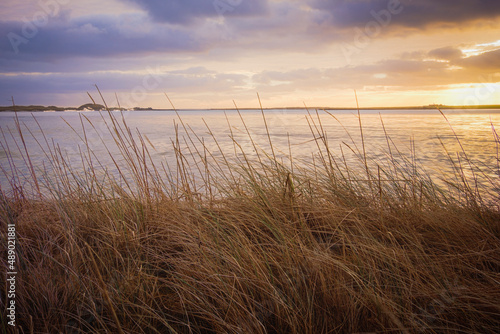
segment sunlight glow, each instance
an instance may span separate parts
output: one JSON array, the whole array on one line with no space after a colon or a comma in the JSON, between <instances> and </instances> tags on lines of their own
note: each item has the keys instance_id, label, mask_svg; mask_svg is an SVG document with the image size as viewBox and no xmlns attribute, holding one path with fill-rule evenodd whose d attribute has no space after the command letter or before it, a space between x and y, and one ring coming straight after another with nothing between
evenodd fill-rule
<instances>
[{"instance_id":1,"label":"sunlight glow","mask_svg":"<svg viewBox=\"0 0 500 334\"><path fill-rule=\"evenodd\" d=\"M466 58L473 56L474 56L480 55L487 52L495 51L500 49L500 40L497 40L497 41L489 43L478 44L468 49L461 49L464 54Z\"/></svg>"},{"instance_id":2,"label":"sunlight glow","mask_svg":"<svg viewBox=\"0 0 500 334\"><path fill-rule=\"evenodd\" d=\"M443 100L445 104L461 106L462 105L490 105L497 104L500 99L500 84L496 83L476 83L478 84L455 85L450 89L445 91L443 95Z\"/></svg>"}]
</instances>

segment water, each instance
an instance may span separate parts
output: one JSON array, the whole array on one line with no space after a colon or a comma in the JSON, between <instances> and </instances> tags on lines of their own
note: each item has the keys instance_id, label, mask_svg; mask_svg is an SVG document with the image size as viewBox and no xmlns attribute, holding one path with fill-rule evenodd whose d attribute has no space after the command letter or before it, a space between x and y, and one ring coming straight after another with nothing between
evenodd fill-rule
<instances>
[{"instance_id":1,"label":"water","mask_svg":"<svg viewBox=\"0 0 500 334\"><path fill-rule=\"evenodd\" d=\"M405 155L414 158L436 179L453 171L443 144L451 157L465 164L463 150L471 161L475 162L487 177L498 181L497 143L493 131L500 123L500 110L445 110L450 125L438 111L406 110L385 110L381 111L360 111L366 152L369 157L382 160L387 159L388 146L386 133L389 137L393 154L396 148ZM26 150L16 128L15 113L5 112L0 114L0 146L1 188L7 191L15 174L11 171L13 163L19 169L19 182L29 183L30 168L25 158L25 150L29 151L31 162L36 173L52 174L48 147L59 149L68 162L77 169L82 165L82 150L88 145L93 151L93 159L99 160L103 168L110 174L119 175L111 156L115 157L119 164L123 161L106 124L111 124L107 112L68 112L18 113L17 117L22 130ZM315 111L311 111L313 118L309 118L306 110L276 110L265 110L266 122L276 155L286 163L288 154L291 150L295 162L310 162L318 149L311 133L311 128L322 127L327 136L330 149L339 156L344 155L348 161L355 161L355 155L350 149L362 151L357 111L331 111L334 117L320 110L318 119ZM270 152L268 136L261 112L253 110L242 110L241 114L245 122L245 127L236 111L209 110L179 111L183 124L195 133L215 157L220 156L217 143L225 153L239 150L234 141L242 148L250 159L258 157L246 131L251 134L254 143ZM175 169L175 152L172 145L176 141L175 124L179 127L179 141L181 146L190 141L185 135L182 124L174 111L129 111L112 113L121 121L122 116L131 130L140 132L147 143L153 162L157 165L168 165ZM484 185L498 192L486 179ZM213 140L207 126L218 141Z\"/></svg>"}]
</instances>

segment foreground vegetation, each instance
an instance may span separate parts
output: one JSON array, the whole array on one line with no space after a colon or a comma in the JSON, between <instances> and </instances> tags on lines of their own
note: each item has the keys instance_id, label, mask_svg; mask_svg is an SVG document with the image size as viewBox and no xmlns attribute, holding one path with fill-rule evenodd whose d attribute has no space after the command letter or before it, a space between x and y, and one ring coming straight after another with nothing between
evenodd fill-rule
<instances>
[{"instance_id":1,"label":"foreground vegetation","mask_svg":"<svg viewBox=\"0 0 500 334\"><path fill-rule=\"evenodd\" d=\"M55 173L49 181L40 176L32 165L30 187L12 181L13 190L1 196L2 253L0 265L6 271L6 224L15 224L18 241L17 312L17 331L21 333L325 333L496 333L500 327L500 211L473 178L467 178L464 170L475 165L458 165L441 188L407 158L389 145L388 161L373 161L366 155L363 142L350 145L358 158L358 163L348 162L330 150L318 116L309 115L313 138L318 144L318 151L311 162L296 161L275 151L270 136L268 149L260 148L248 137L257 155L251 158L235 140L233 153L207 150L206 142L181 122L172 146L177 158L177 165L164 168L151 163L146 138L134 133L110 113L105 119L131 176L98 176L99 158L82 150L82 168L77 172L65 163L63 154L55 147L45 148ZM5 315L6 291L1 291L0 307ZM2 317L4 331L12 330ZM3 173L16 174L14 166Z\"/></svg>"}]
</instances>

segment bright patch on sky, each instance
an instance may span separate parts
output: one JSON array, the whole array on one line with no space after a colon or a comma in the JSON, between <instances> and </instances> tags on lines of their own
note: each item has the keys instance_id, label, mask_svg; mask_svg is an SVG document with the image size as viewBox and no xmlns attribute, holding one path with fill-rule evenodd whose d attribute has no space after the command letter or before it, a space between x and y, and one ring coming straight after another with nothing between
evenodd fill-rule
<instances>
[{"instance_id":1,"label":"bright patch on sky","mask_svg":"<svg viewBox=\"0 0 500 334\"><path fill-rule=\"evenodd\" d=\"M373 76L373 77L377 79L383 79L387 78L387 74L385 73L378 73Z\"/></svg>"},{"instance_id":2,"label":"bright patch on sky","mask_svg":"<svg viewBox=\"0 0 500 334\"><path fill-rule=\"evenodd\" d=\"M466 58L473 56L477 56L487 52L495 51L500 49L500 40L497 40L497 41L489 43L478 44L471 48L467 49L462 49L462 51Z\"/></svg>"},{"instance_id":3,"label":"bright patch on sky","mask_svg":"<svg viewBox=\"0 0 500 334\"><path fill-rule=\"evenodd\" d=\"M290 81L280 80L271 80L269 83L270 86L276 86L290 84L292 83Z\"/></svg>"},{"instance_id":4,"label":"bright patch on sky","mask_svg":"<svg viewBox=\"0 0 500 334\"><path fill-rule=\"evenodd\" d=\"M447 104L460 106L461 105L492 105L497 103L500 96L500 85L496 83L475 83L471 84L464 84L450 85L450 89L446 90L443 99Z\"/></svg>"}]
</instances>

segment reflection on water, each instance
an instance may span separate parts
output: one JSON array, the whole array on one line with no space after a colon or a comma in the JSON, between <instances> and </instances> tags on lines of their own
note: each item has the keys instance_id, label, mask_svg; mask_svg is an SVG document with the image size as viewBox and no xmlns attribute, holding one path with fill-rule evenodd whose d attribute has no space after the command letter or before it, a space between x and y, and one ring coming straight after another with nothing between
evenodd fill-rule
<instances>
[{"instance_id":1,"label":"reflection on water","mask_svg":"<svg viewBox=\"0 0 500 334\"><path fill-rule=\"evenodd\" d=\"M386 159L389 148L415 158L433 177L452 172L447 152L459 163L467 164L461 148L467 153L469 159L479 165L489 177L498 179L497 143L494 138L493 127L500 124L500 110L444 111L453 129L438 111L387 110L383 111L361 111L361 119L367 154L373 158ZM123 117L132 132L138 131L144 136L154 163L175 166L175 153L171 145L176 141L175 126L180 128L179 144L183 146L190 141L183 134L183 125L198 136L214 156L220 154L218 146L225 152L238 151L235 140L249 157L257 157L253 144L265 149L269 149L269 141L261 112L252 110L241 110L246 126L242 122L236 111L180 111L181 122L173 111L131 111L123 113ZM35 169L50 174L50 163L47 157L50 152L47 147L60 150L72 166L81 166L82 158L81 150L87 145L92 149L94 155L82 157L100 163L108 174L118 174L107 151L119 161L120 154L107 127L111 125L108 115L95 112L67 112L63 113L18 113L18 119L22 129L25 142ZM315 111L311 111L314 117L308 120L306 110L266 110L265 114L271 140L276 153L285 160L290 150L295 161L310 162L313 153L318 150L316 141L312 140L311 128L323 129L327 136L329 148L339 156L344 155L347 160L354 159L354 154L348 147L361 150L359 122L355 111L331 111L332 116L320 110L318 120ZM0 113L0 126L2 133L0 139L0 166L3 170L1 182L2 189L8 189L9 179L14 177L10 171L13 163L29 177L29 169L23 157L24 148L16 129L14 113ZM217 143L212 140L211 133L216 137ZM254 144L249 138L247 131L251 134ZM118 119L122 117L119 113L115 113Z\"/></svg>"}]
</instances>

